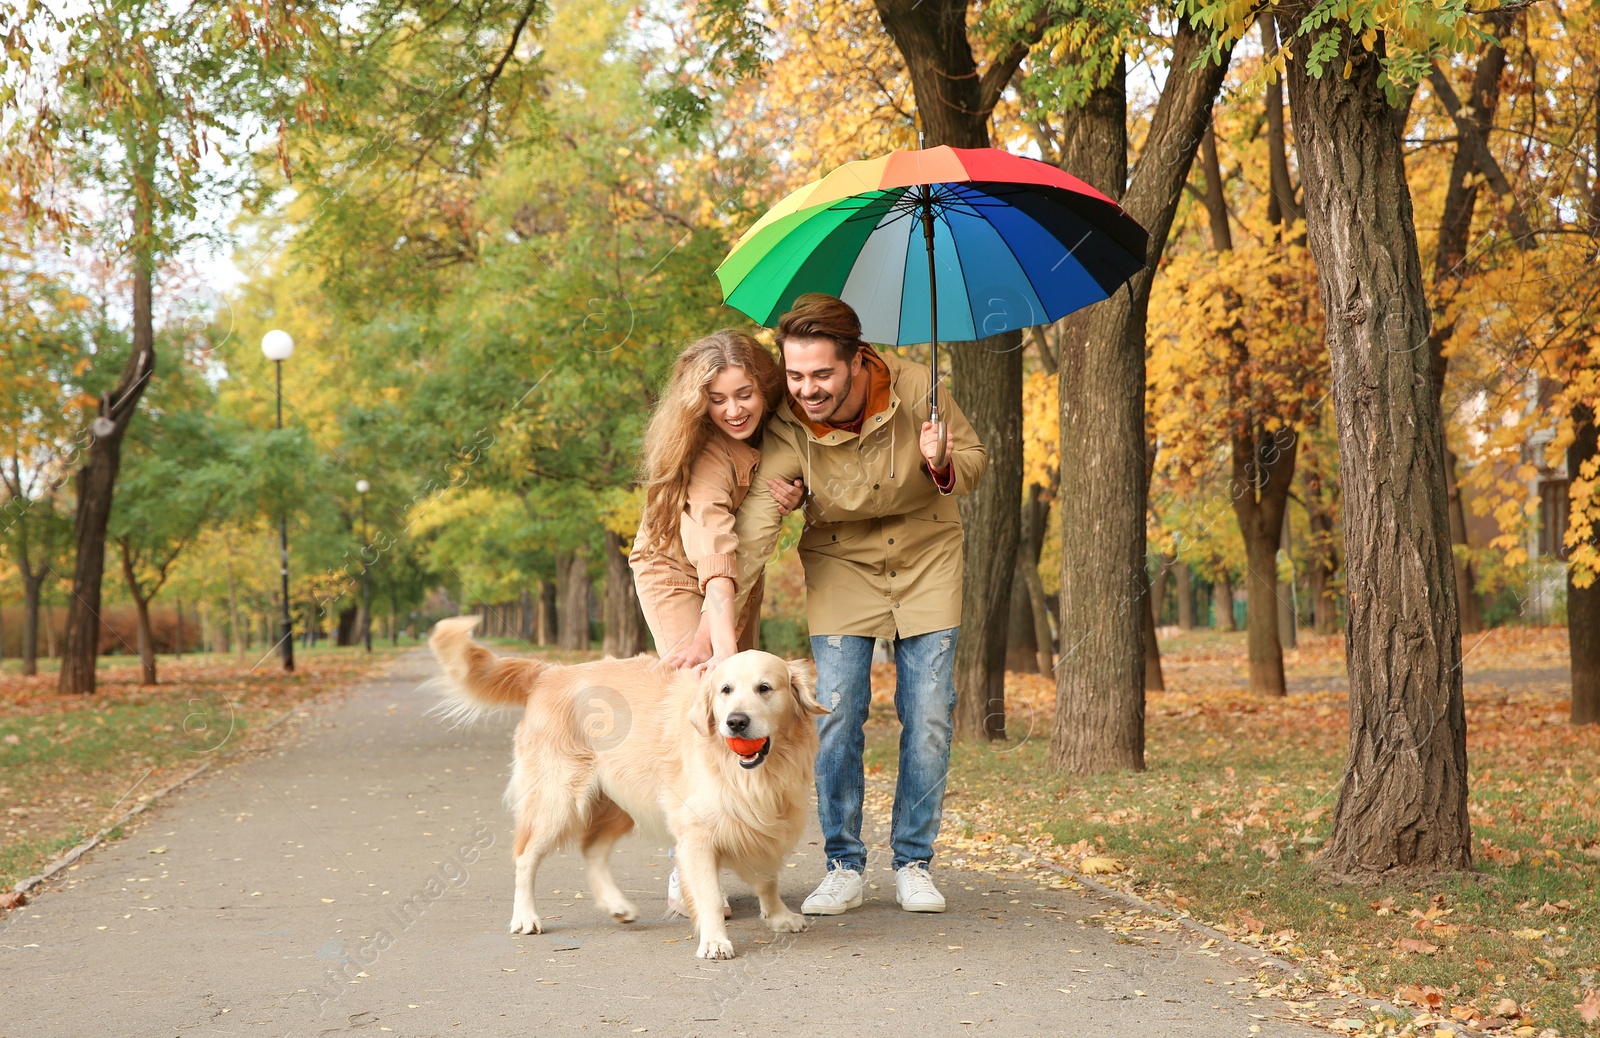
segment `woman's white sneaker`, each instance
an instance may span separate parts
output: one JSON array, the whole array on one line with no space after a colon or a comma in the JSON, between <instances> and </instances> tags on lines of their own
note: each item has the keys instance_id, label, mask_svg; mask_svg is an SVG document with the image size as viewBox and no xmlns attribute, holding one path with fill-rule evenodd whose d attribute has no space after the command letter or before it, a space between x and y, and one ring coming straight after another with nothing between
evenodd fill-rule
<instances>
[{"instance_id":1,"label":"woman's white sneaker","mask_svg":"<svg viewBox=\"0 0 1600 1038\"><path fill-rule=\"evenodd\" d=\"M941 913L947 909L945 899L935 886L925 863L911 862L896 871L896 900L906 912Z\"/></svg>"},{"instance_id":2,"label":"woman's white sneaker","mask_svg":"<svg viewBox=\"0 0 1600 1038\"><path fill-rule=\"evenodd\" d=\"M681 898L680 880L678 871L675 866L669 877L667 901L667 915L688 918L689 913ZM722 906L724 920L732 917L731 907L724 893Z\"/></svg>"},{"instance_id":3,"label":"woman's white sneaker","mask_svg":"<svg viewBox=\"0 0 1600 1038\"><path fill-rule=\"evenodd\" d=\"M863 885L861 872L840 866L830 869L822 882L804 901L801 910L805 915L836 915L860 906L863 900Z\"/></svg>"}]
</instances>

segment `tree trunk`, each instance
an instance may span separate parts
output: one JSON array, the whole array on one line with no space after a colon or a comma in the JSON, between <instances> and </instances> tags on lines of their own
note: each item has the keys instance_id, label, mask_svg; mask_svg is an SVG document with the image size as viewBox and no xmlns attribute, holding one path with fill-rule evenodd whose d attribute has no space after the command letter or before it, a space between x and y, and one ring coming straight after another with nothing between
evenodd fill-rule
<instances>
[{"instance_id":1,"label":"tree trunk","mask_svg":"<svg viewBox=\"0 0 1600 1038\"><path fill-rule=\"evenodd\" d=\"M1020 550L1015 565L1008 609L1009 613L1005 667L1007 671L1022 673L1041 673L1032 604L1024 572L1026 563Z\"/></svg>"},{"instance_id":2,"label":"tree trunk","mask_svg":"<svg viewBox=\"0 0 1600 1038\"><path fill-rule=\"evenodd\" d=\"M1011 597L1011 615L1008 627L1007 669L1029 673L1050 673L1051 642L1048 617L1044 612L1042 585L1036 598L1033 585L1040 583L1037 570L1050 509L1039 484L1030 484L1022 500L1016 558Z\"/></svg>"},{"instance_id":3,"label":"tree trunk","mask_svg":"<svg viewBox=\"0 0 1600 1038\"><path fill-rule=\"evenodd\" d=\"M138 580L128 542L123 540L118 542L125 582L136 606L137 618L137 649L141 664L141 685L153 685L158 684L148 598L143 593Z\"/></svg>"},{"instance_id":4,"label":"tree trunk","mask_svg":"<svg viewBox=\"0 0 1600 1038\"><path fill-rule=\"evenodd\" d=\"M530 645L535 644L535 605L533 595L529 589L525 588L519 593L519 636L521 640Z\"/></svg>"},{"instance_id":5,"label":"tree trunk","mask_svg":"<svg viewBox=\"0 0 1600 1038\"><path fill-rule=\"evenodd\" d=\"M1011 588L1014 577L1021 494L1022 451L1021 432L1022 376L1021 331L1015 331L950 348L950 382L989 459L984 479L958 503L963 523L964 572L961 622L954 669L958 697L954 720L955 736L966 739L1004 738L1004 676ZM926 147L984 148L990 144L990 113L1028 49L1019 43L979 74L968 33L968 0L876 0L880 19L896 44L911 79Z\"/></svg>"},{"instance_id":6,"label":"tree trunk","mask_svg":"<svg viewBox=\"0 0 1600 1038\"><path fill-rule=\"evenodd\" d=\"M1279 640L1277 559L1288 496L1292 483L1299 436L1286 427L1268 434L1257 428L1248 427L1234 438L1231 491L1233 508L1246 550L1246 577L1250 691L1257 695L1282 696L1286 694L1281 645Z\"/></svg>"},{"instance_id":7,"label":"tree trunk","mask_svg":"<svg viewBox=\"0 0 1600 1038\"><path fill-rule=\"evenodd\" d=\"M1463 549L1470 548L1467 531L1462 489L1457 479L1457 458L1447 445L1444 453L1449 522L1455 580L1461 609L1461 627L1464 634L1480 633L1483 629L1482 600L1477 590L1475 568L1469 557L1454 550L1458 546Z\"/></svg>"},{"instance_id":8,"label":"tree trunk","mask_svg":"<svg viewBox=\"0 0 1600 1038\"><path fill-rule=\"evenodd\" d=\"M250 641L248 627L241 624L239 605L232 563L231 544L229 544L229 559L226 568L229 610L229 641L235 656L241 658L248 649Z\"/></svg>"},{"instance_id":9,"label":"tree trunk","mask_svg":"<svg viewBox=\"0 0 1600 1038\"><path fill-rule=\"evenodd\" d=\"M1442 401L1450 361L1444 350L1456 327L1450 312L1451 301L1464 276L1477 197L1482 178L1473 157L1473 149L1463 140L1457 140L1441 215L1433 269L1433 290L1435 298L1435 323L1428 336L1430 367L1435 405L1440 411L1440 425L1444 425ZM1506 63L1506 52L1500 45L1489 45L1478 61L1471 90L1469 119L1486 133L1491 126L1500 95L1500 82ZM1453 551L1452 562L1463 633L1476 633L1482 629L1482 609L1471 561ZM1456 458L1446 444L1445 459L1451 545L1468 546L1464 509L1456 473ZM1509 24L1502 22L1497 26L1503 30Z\"/></svg>"},{"instance_id":10,"label":"tree trunk","mask_svg":"<svg viewBox=\"0 0 1600 1038\"><path fill-rule=\"evenodd\" d=\"M1571 678L1571 724L1600 724L1600 576L1593 580L1588 587L1580 588L1575 584L1573 568L1568 568L1568 623ZM1592 408L1581 405L1574 408L1572 419L1577 435L1568 449L1567 466L1569 480L1578 480L1600 452L1600 434ZM1596 535L1592 541L1600 545L1600 535Z\"/></svg>"},{"instance_id":11,"label":"tree trunk","mask_svg":"<svg viewBox=\"0 0 1600 1038\"><path fill-rule=\"evenodd\" d=\"M1288 564L1291 576L1288 585L1280 584L1277 590L1277 623L1280 647L1284 652L1296 648L1298 621L1296 578L1292 550L1291 525L1286 514L1280 524L1281 536L1279 548Z\"/></svg>"},{"instance_id":12,"label":"tree trunk","mask_svg":"<svg viewBox=\"0 0 1600 1038\"><path fill-rule=\"evenodd\" d=\"M559 625L557 645L560 649L572 651L588 651L590 647L589 616L591 586L586 555L580 552L565 552L557 555L557 580L560 602L558 611Z\"/></svg>"},{"instance_id":13,"label":"tree trunk","mask_svg":"<svg viewBox=\"0 0 1600 1038\"><path fill-rule=\"evenodd\" d=\"M603 650L605 655L627 659L648 650L648 630L643 617L630 567L619 535L608 529L605 533L606 566L605 615Z\"/></svg>"},{"instance_id":14,"label":"tree trunk","mask_svg":"<svg viewBox=\"0 0 1600 1038\"><path fill-rule=\"evenodd\" d=\"M1042 674L1054 674L1054 642L1048 600L1044 592L1039 566L1042 545L1050 519L1050 506L1043 487L1033 483L1029 489L1028 499L1024 506L1023 521L1020 533L1021 550L1026 553L1019 568L1019 577L1024 583L1029 598L1036 650L1038 655L1038 672Z\"/></svg>"},{"instance_id":15,"label":"tree trunk","mask_svg":"<svg viewBox=\"0 0 1600 1038\"><path fill-rule=\"evenodd\" d=\"M337 614L337 621L335 631L335 645L341 647L347 647L355 645L357 641L357 633L359 629L360 611L358 606L351 606L343 609Z\"/></svg>"},{"instance_id":16,"label":"tree trunk","mask_svg":"<svg viewBox=\"0 0 1600 1038\"><path fill-rule=\"evenodd\" d=\"M136 194L134 227L137 243L133 259L132 350L116 388L104 397L84 463L76 476L75 566L58 687L62 693L91 694L95 691L106 533L121 456L122 438L155 367L152 300L154 263L151 251L151 214L149 202L143 200L154 188L146 177L147 192Z\"/></svg>"},{"instance_id":17,"label":"tree trunk","mask_svg":"<svg viewBox=\"0 0 1600 1038\"><path fill-rule=\"evenodd\" d=\"M951 348L951 376L963 410L988 454L988 469L973 490L958 500L963 526L964 578L962 588L961 636L957 642L954 669L958 698L954 722L956 736L965 739L1005 739L1004 677L1011 590L1017 565L1022 477L1022 355L1020 332L1012 332Z\"/></svg>"},{"instance_id":18,"label":"tree trunk","mask_svg":"<svg viewBox=\"0 0 1600 1038\"><path fill-rule=\"evenodd\" d=\"M1176 564L1176 556L1163 554L1158 557L1158 568L1152 579L1151 594L1152 614L1156 622L1156 626L1160 628L1168 592L1172 583L1172 573Z\"/></svg>"},{"instance_id":19,"label":"tree trunk","mask_svg":"<svg viewBox=\"0 0 1600 1038\"><path fill-rule=\"evenodd\" d=\"M1383 37L1373 52L1349 47L1348 76L1333 67L1318 79L1307 71L1308 46L1294 47L1287 74L1306 201L1307 229L1325 309L1339 443L1347 581L1347 661L1350 689L1350 732L1346 769L1322 866L1334 874L1376 876L1403 870L1428 873L1471 868L1471 852L1459 618L1451 563L1441 427L1425 345L1430 321L1422 279L1399 125L1379 85ZM1297 31L1304 7L1287 12L1286 34Z\"/></svg>"},{"instance_id":20,"label":"tree trunk","mask_svg":"<svg viewBox=\"0 0 1600 1038\"><path fill-rule=\"evenodd\" d=\"M1233 604L1234 592L1230 573L1223 573L1213 585L1213 627L1218 630L1232 632L1238 630Z\"/></svg>"},{"instance_id":21,"label":"tree trunk","mask_svg":"<svg viewBox=\"0 0 1600 1038\"><path fill-rule=\"evenodd\" d=\"M1196 628L1195 600L1192 571L1187 563L1180 561L1177 566L1176 578L1178 602L1178 625L1181 631L1192 631Z\"/></svg>"},{"instance_id":22,"label":"tree trunk","mask_svg":"<svg viewBox=\"0 0 1600 1038\"><path fill-rule=\"evenodd\" d=\"M1076 448L1062 453L1061 478L1062 568L1057 708L1049 754L1050 769L1083 774L1144 767L1144 628L1149 619L1145 563L1148 480L1145 453L1145 336L1150 290L1187 177L1232 51L1224 46L1220 65L1198 61L1211 32L1184 20L1175 34L1172 58L1138 166L1125 194L1106 178L1126 161L1126 99L1121 83L1095 93L1075 121L1083 130L1073 160L1099 155L1074 172L1121 200L1126 211L1150 232L1146 268L1111 298L1088 308L1063 339L1060 363L1060 442Z\"/></svg>"},{"instance_id":23,"label":"tree trunk","mask_svg":"<svg viewBox=\"0 0 1600 1038\"><path fill-rule=\"evenodd\" d=\"M41 571L36 577L24 572L22 578L24 593L24 611L21 652L22 674L28 676L37 675L41 592L45 574Z\"/></svg>"},{"instance_id":24,"label":"tree trunk","mask_svg":"<svg viewBox=\"0 0 1600 1038\"><path fill-rule=\"evenodd\" d=\"M1153 595L1146 594L1145 622L1142 635L1144 655L1144 688L1146 692L1165 691L1164 677L1162 669L1156 629L1155 603Z\"/></svg>"},{"instance_id":25,"label":"tree trunk","mask_svg":"<svg viewBox=\"0 0 1600 1038\"><path fill-rule=\"evenodd\" d=\"M183 607L181 598L174 598L175 604L176 621L175 625L173 653L175 657L182 655L184 650L184 620Z\"/></svg>"},{"instance_id":26,"label":"tree trunk","mask_svg":"<svg viewBox=\"0 0 1600 1038\"><path fill-rule=\"evenodd\" d=\"M1283 88L1280 80L1274 76L1269 78L1265 88L1265 105L1269 171L1268 222L1277 226L1304 219L1304 212L1291 179L1287 161L1287 139L1283 100ZM1258 15L1258 27L1262 36L1264 53L1273 54L1280 48L1274 15L1269 9Z\"/></svg>"},{"instance_id":27,"label":"tree trunk","mask_svg":"<svg viewBox=\"0 0 1600 1038\"><path fill-rule=\"evenodd\" d=\"M558 587L555 581L540 580L537 600L536 633L535 644L542 646L554 645L558 638Z\"/></svg>"}]
</instances>

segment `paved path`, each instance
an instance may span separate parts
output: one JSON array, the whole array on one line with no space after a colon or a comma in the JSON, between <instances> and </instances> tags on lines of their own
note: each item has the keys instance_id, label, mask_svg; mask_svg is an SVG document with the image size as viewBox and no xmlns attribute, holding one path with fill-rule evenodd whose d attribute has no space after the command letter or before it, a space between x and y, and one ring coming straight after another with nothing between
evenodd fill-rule
<instances>
[{"instance_id":1,"label":"paved path","mask_svg":"<svg viewBox=\"0 0 1600 1038\"><path fill-rule=\"evenodd\" d=\"M581 859L573 852L552 860L540 877L545 936L508 936L512 876L508 818L498 801L509 765L509 717L468 730L450 730L422 715L433 699L416 687L433 669L425 655L411 654L340 702L317 708L282 749L236 763L173 796L129 838L89 856L67 879L0 923L0 1036L324 1035L351 1031L406 1036L562 1034L920 1036L979 1033L1133 1036L1310 1035L1322 1033L1276 1019L1276 1003L1249 1000L1249 960L1164 933L1161 947L1124 944L1086 918L1116 904L975 873L936 869L951 906L943 916L912 916L896 909L887 870L868 874L879 886L862 909L778 938L759 923L754 896L730 878L737 960L699 961L685 921L662 919L667 861L662 850L630 837L619 847L616 874L644 917L626 928L599 919L582 889ZM783 877L783 895L795 908L821 872L819 848L807 842Z\"/></svg>"}]
</instances>

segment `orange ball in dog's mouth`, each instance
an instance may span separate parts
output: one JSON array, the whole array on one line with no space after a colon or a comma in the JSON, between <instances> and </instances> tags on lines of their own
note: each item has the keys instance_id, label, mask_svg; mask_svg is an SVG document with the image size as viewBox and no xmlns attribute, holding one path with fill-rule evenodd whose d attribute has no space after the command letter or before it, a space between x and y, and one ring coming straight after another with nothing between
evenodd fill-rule
<instances>
[{"instance_id":1,"label":"orange ball in dog's mouth","mask_svg":"<svg viewBox=\"0 0 1600 1038\"><path fill-rule=\"evenodd\" d=\"M761 764L770 749L770 738L756 739L748 739L728 737L724 741L738 757L740 766L746 769L753 769Z\"/></svg>"}]
</instances>

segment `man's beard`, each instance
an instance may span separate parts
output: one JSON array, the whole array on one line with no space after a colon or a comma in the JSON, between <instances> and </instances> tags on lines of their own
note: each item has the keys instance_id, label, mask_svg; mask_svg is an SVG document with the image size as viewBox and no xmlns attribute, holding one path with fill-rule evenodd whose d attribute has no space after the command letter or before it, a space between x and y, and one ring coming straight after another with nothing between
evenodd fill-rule
<instances>
[{"instance_id":1,"label":"man's beard","mask_svg":"<svg viewBox=\"0 0 1600 1038\"><path fill-rule=\"evenodd\" d=\"M844 384L838 392L832 395L833 406L825 415L815 416L807 409L805 417L820 424L828 424L850 398L853 385L853 377L847 370ZM801 402L803 411L805 408L805 402L803 398L798 398Z\"/></svg>"}]
</instances>

